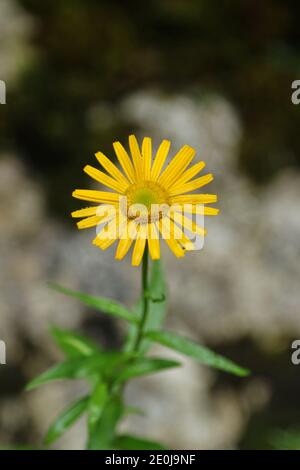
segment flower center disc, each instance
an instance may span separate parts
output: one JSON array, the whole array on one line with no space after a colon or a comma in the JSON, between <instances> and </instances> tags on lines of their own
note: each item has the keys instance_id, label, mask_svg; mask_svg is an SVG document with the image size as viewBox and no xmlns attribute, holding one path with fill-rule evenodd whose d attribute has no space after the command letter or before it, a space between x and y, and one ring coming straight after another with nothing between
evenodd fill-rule
<instances>
[{"instance_id":1,"label":"flower center disc","mask_svg":"<svg viewBox=\"0 0 300 470\"><path fill-rule=\"evenodd\" d=\"M127 213L128 219L134 219L138 222L142 223L146 223L158 221L167 210L168 206L168 198L166 192L156 183L149 181L145 181L140 184L132 184L126 192L127 202L128 208Z\"/></svg>"}]
</instances>

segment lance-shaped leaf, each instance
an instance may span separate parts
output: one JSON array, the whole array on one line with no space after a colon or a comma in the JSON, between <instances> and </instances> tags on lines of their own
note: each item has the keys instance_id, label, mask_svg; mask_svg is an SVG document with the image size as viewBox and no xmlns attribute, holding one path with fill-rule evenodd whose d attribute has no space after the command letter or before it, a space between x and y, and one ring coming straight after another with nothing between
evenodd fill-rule
<instances>
[{"instance_id":1,"label":"lance-shaped leaf","mask_svg":"<svg viewBox=\"0 0 300 470\"><path fill-rule=\"evenodd\" d=\"M68 330L64 330L53 326L51 329L51 334L59 348L69 357L90 356L96 353L101 351L100 347L99 347L87 338L83 336Z\"/></svg>"},{"instance_id":2,"label":"lance-shaped leaf","mask_svg":"<svg viewBox=\"0 0 300 470\"><path fill-rule=\"evenodd\" d=\"M121 318L128 321L132 323L137 323L138 319L132 312L119 303L113 300L100 297L96 297L92 296L76 291L71 290L58 285L53 283L49 284L49 286L58 292L72 297L77 299L81 301L85 304L107 314Z\"/></svg>"},{"instance_id":3,"label":"lance-shaped leaf","mask_svg":"<svg viewBox=\"0 0 300 470\"><path fill-rule=\"evenodd\" d=\"M89 432L93 432L94 427L96 426L100 419L106 404L108 397L108 388L106 383L98 382L96 385L94 390L90 398L88 405L88 420Z\"/></svg>"},{"instance_id":4,"label":"lance-shaped leaf","mask_svg":"<svg viewBox=\"0 0 300 470\"><path fill-rule=\"evenodd\" d=\"M92 428L89 433L88 450L110 450L114 448L113 441L115 437L117 425L123 413L123 406L119 397L113 394L106 402L101 414L100 413L99 419L94 422Z\"/></svg>"},{"instance_id":5,"label":"lance-shaped leaf","mask_svg":"<svg viewBox=\"0 0 300 470\"><path fill-rule=\"evenodd\" d=\"M47 383L51 381L66 379L73 379L78 377L78 372L82 367L84 363L83 359L75 359L67 361L60 363L44 372L34 379L26 386L26 390L31 390L39 386Z\"/></svg>"},{"instance_id":6,"label":"lance-shaped leaf","mask_svg":"<svg viewBox=\"0 0 300 470\"><path fill-rule=\"evenodd\" d=\"M89 401L89 396L85 396L79 400L74 403L61 414L50 427L47 434L45 438L45 444L49 445L56 440L77 420L83 413L87 408Z\"/></svg>"},{"instance_id":7,"label":"lance-shaped leaf","mask_svg":"<svg viewBox=\"0 0 300 470\"><path fill-rule=\"evenodd\" d=\"M166 359L152 358L142 357L134 360L134 362L123 369L118 376L115 383L122 383L132 378L153 373L161 371L166 369L171 368L177 367L181 365L179 362L171 360Z\"/></svg>"},{"instance_id":8,"label":"lance-shaped leaf","mask_svg":"<svg viewBox=\"0 0 300 470\"><path fill-rule=\"evenodd\" d=\"M114 441L114 445L116 449L125 450L164 450L167 449L159 443L135 436L131 435L119 435Z\"/></svg>"},{"instance_id":9,"label":"lance-shaped leaf","mask_svg":"<svg viewBox=\"0 0 300 470\"><path fill-rule=\"evenodd\" d=\"M90 378L96 374L105 376L110 375L112 370L120 364L127 360L130 355L119 352L101 352L101 353L86 357L78 357L67 360L49 369L36 378L27 385L26 389L30 390L54 380Z\"/></svg>"},{"instance_id":10,"label":"lance-shaped leaf","mask_svg":"<svg viewBox=\"0 0 300 470\"><path fill-rule=\"evenodd\" d=\"M152 261L150 280L148 287L148 312L147 321L145 325L144 331L156 330L160 328L165 318L167 307L167 300L166 285L162 268L162 264L160 260ZM131 325L126 345L126 350L131 350L135 342L138 330L136 325ZM138 317L141 318L143 305L143 299L140 299L134 310ZM149 349L151 342L145 339L144 338L140 350L143 354Z\"/></svg>"},{"instance_id":11,"label":"lance-shaped leaf","mask_svg":"<svg viewBox=\"0 0 300 470\"><path fill-rule=\"evenodd\" d=\"M191 340L168 331L150 331L146 336L153 341L193 358L199 362L224 371L240 376L245 376L249 375L250 371L241 367L230 360L212 351L207 348L196 343Z\"/></svg>"}]
</instances>

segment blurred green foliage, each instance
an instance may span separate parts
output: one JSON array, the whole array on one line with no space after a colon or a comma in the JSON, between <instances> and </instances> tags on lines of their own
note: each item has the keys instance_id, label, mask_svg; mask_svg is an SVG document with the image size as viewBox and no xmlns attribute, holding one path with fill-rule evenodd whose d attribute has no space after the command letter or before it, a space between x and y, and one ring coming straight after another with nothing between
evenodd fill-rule
<instances>
[{"instance_id":1,"label":"blurred green foliage","mask_svg":"<svg viewBox=\"0 0 300 470\"><path fill-rule=\"evenodd\" d=\"M299 429L291 429L287 430L275 429L270 434L270 441L273 448L277 450L300 450L300 436Z\"/></svg>"},{"instance_id":2,"label":"blurred green foliage","mask_svg":"<svg viewBox=\"0 0 300 470\"><path fill-rule=\"evenodd\" d=\"M299 8L297 2L290 0L222 0L155 0L141 1L81 0L18 0L21 4L37 21L32 43L36 51L35 60L23 71L18 87L10 98L6 134L10 136L10 142L15 145L44 179L45 187L50 191L52 207L65 212L70 210L72 188L81 182L78 169L98 148L110 152L110 142L116 138L121 138L136 128L136 123L124 121L117 113L119 100L128 93L149 86L156 87L170 93L179 91L188 93L197 90L221 93L233 103L238 111L245 129L240 152L240 165L256 182L264 182L285 165L300 165L300 140L297 135L300 122L299 108L291 104L291 82L300 77L300 40L297 21ZM113 120L108 119L106 107L98 111L96 128L90 125L90 111L96 103L103 103L116 111Z\"/></svg>"}]
</instances>

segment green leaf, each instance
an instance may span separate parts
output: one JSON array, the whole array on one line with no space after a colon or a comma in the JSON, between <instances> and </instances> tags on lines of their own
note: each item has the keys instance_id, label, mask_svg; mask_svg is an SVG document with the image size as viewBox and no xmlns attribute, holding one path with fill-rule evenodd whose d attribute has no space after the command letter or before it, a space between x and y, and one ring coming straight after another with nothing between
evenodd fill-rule
<instances>
[{"instance_id":1,"label":"green leaf","mask_svg":"<svg viewBox=\"0 0 300 470\"><path fill-rule=\"evenodd\" d=\"M148 288L149 304L149 312L147 321L145 327L145 331L155 330L160 328L164 321L166 315L167 305L166 285L163 272L162 265L160 260L152 261L150 280ZM137 331L137 326L131 324L125 350L132 350L134 344L136 339ZM134 310L139 319L141 318L142 312L143 301L140 299ZM151 342L144 339L141 346L140 350L143 354L149 349Z\"/></svg>"},{"instance_id":2,"label":"green leaf","mask_svg":"<svg viewBox=\"0 0 300 470\"><path fill-rule=\"evenodd\" d=\"M49 369L33 380L27 385L26 389L31 390L39 386L55 380L68 379L75 379L88 378L92 377L96 374L98 375L109 376L114 368L128 359L130 355L119 352L102 352L88 357L78 357L67 360Z\"/></svg>"},{"instance_id":3,"label":"green leaf","mask_svg":"<svg viewBox=\"0 0 300 470\"><path fill-rule=\"evenodd\" d=\"M137 358L134 362L121 371L116 380L116 383L120 384L132 378L161 371L165 369L170 368L177 367L181 365L179 362L171 360L152 358L143 357Z\"/></svg>"},{"instance_id":4,"label":"green leaf","mask_svg":"<svg viewBox=\"0 0 300 470\"><path fill-rule=\"evenodd\" d=\"M88 450L113 450L113 442L117 425L123 413L123 406L119 397L120 396L111 396L108 401L107 401L97 422L94 423L91 432L89 433Z\"/></svg>"},{"instance_id":5,"label":"green leaf","mask_svg":"<svg viewBox=\"0 0 300 470\"><path fill-rule=\"evenodd\" d=\"M300 429L290 429L284 430L280 429L276 429L271 432L269 437L270 443L274 449L279 450L300 450Z\"/></svg>"},{"instance_id":6,"label":"green leaf","mask_svg":"<svg viewBox=\"0 0 300 470\"><path fill-rule=\"evenodd\" d=\"M100 382L96 384L96 386L90 398L88 406L88 422L89 430L91 433L95 426L100 419L104 409L108 396L108 389L107 384Z\"/></svg>"},{"instance_id":7,"label":"green leaf","mask_svg":"<svg viewBox=\"0 0 300 470\"><path fill-rule=\"evenodd\" d=\"M26 390L31 390L39 386L47 383L51 381L65 379L73 379L78 376L78 372L81 368L84 363L83 359L74 359L67 361L63 362L49 369L34 379L26 386Z\"/></svg>"},{"instance_id":8,"label":"green leaf","mask_svg":"<svg viewBox=\"0 0 300 470\"><path fill-rule=\"evenodd\" d=\"M114 445L116 449L123 450L167 450L159 443L135 436L129 435L119 435L114 441Z\"/></svg>"},{"instance_id":9,"label":"green leaf","mask_svg":"<svg viewBox=\"0 0 300 470\"><path fill-rule=\"evenodd\" d=\"M113 300L100 297L95 297L76 291L71 290L50 282L49 286L56 291L75 298L80 300L85 304L107 314L121 318L128 321L132 323L137 323L138 319L135 315L122 305L117 302Z\"/></svg>"},{"instance_id":10,"label":"green leaf","mask_svg":"<svg viewBox=\"0 0 300 470\"><path fill-rule=\"evenodd\" d=\"M205 347L197 344L189 339L168 331L152 331L147 333L147 337L153 341L191 357L202 363L221 370L240 376L245 376L249 375L250 371L237 365L233 362L217 354Z\"/></svg>"},{"instance_id":11,"label":"green leaf","mask_svg":"<svg viewBox=\"0 0 300 470\"><path fill-rule=\"evenodd\" d=\"M73 332L66 330L61 329L53 326L51 329L51 334L54 339L56 343L60 348L68 357L89 356L101 351L99 347L87 338Z\"/></svg>"},{"instance_id":12,"label":"green leaf","mask_svg":"<svg viewBox=\"0 0 300 470\"><path fill-rule=\"evenodd\" d=\"M77 420L87 408L89 401L89 396L86 396L75 402L60 415L51 426L49 429L45 439L45 444L49 445L56 440Z\"/></svg>"}]
</instances>

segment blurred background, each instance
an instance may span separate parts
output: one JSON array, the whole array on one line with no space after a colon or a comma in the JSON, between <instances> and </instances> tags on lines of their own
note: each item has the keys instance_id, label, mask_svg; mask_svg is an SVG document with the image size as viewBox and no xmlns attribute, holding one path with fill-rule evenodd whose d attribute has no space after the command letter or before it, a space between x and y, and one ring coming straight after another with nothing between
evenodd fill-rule
<instances>
[{"instance_id":1,"label":"blurred background","mask_svg":"<svg viewBox=\"0 0 300 470\"><path fill-rule=\"evenodd\" d=\"M300 368L291 364L291 342L300 337L300 214L300 108L291 103L291 82L300 78L300 42L297 3L291 0L189 0L108 1L95 0L0 0L0 79L7 83L7 105L0 105L0 261L0 338L7 343L7 365L0 365L0 443L1 447L24 445L39 448L46 429L61 409L83 391L80 383L48 385L30 393L23 392L25 384L60 358L49 336L49 324L84 332L108 348L121 346L125 326L48 289L47 282L54 281L71 288L115 298L131 306L138 296L139 270L131 267L129 259L121 263L113 261L114 249L102 253L90 244L95 232L78 232L68 214L81 205L70 197L73 189L91 185L81 170L86 163L95 164L93 155L98 149L112 157L112 140L126 141L129 133L152 136L156 147L164 137L172 140L172 155L185 143L196 147L198 158L207 162L207 169L216 175L211 191L219 194L221 215L206 222L209 233L203 250L178 261L165 249L164 262L170 290L168 325L253 370L250 378L240 379L199 366L186 359L184 368L132 382L127 389L127 403L146 408L146 416L131 417L123 425L124 429L163 441L171 448L210 449L230 448L253 449L278 447L278 432L300 429ZM55 446L61 449L79 449L85 446L85 422L80 420Z\"/></svg>"}]
</instances>

